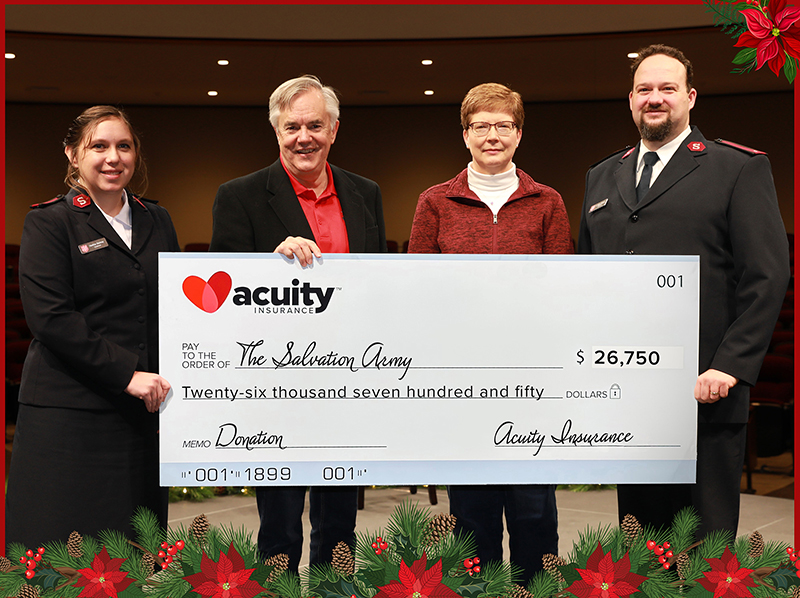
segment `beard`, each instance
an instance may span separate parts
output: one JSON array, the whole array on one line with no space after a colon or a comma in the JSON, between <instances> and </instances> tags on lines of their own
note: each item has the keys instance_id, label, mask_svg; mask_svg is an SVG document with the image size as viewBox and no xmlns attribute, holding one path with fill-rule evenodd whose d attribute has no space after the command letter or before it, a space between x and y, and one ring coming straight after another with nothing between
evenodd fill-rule
<instances>
[{"instance_id":1,"label":"beard","mask_svg":"<svg viewBox=\"0 0 800 598\"><path fill-rule=\"evenodd\" d=\"M651 125L646 122L643 115L639 118L638 127L642 138L646 141L660 142L666 140L672 131L674 123L669 114L667 116L660 124Z\"/></svg>"}]
</instances>

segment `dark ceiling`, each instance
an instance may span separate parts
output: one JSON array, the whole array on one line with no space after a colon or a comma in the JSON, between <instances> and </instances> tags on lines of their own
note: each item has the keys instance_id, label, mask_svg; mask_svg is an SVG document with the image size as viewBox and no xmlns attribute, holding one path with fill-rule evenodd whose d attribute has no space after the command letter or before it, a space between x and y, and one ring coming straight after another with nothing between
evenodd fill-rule
<instances>
[{"instance_id":1,"label":"dark ceiling","mask_svg":"<svg viewBox=\"0 0 800 598\"><path fill-rule=\"evenodd\" d=\"M265 104L272 90L284 79L311 72L339 90L344 105L457 104L472 85L490 80L504 83L519 91L527 102L618 99L628 92L627 53L652 42L678 45L694 63L699 94L724 94L792 89L789 84L766 69L745 75L730 75L734 41L717 29L701 3L689 5L502 5L376 5L231 5L6 5L6 51L16 53L15 60L6 60L6 101L27 102L253 106ZM229 66L217 66L218 58L230 60ZM433 66L421 66L421 59L433 59ZM209 89L218 91L216 98L207 96Z\"/></svg>"}]
</instances>

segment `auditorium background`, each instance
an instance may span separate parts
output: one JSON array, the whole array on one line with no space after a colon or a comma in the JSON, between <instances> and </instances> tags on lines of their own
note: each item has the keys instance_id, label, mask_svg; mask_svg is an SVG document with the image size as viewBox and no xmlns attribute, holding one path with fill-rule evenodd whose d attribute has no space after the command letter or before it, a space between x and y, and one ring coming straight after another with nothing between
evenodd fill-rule
<instances>
[{"instance_id":1,"label":"auditorium background","mask_svg":"<svg viewBox=\"0 0 800 598\"><path fill-rule=\"evenodd\" d=\"M211 240L211 207L219 184L271 164L279 153L265 107L270 93L281 81L309 72L341 92L341 127L329 159L335 164L377 181L381 185L390 250L404 250L419 193L462 169L470 157L460 140L458 107L468 88L493 80L521 92L526 108L524 139L514 159L518 166L563 195L575 239L577 234L587 167L639 138L627 106L629 52L654 42L679 46L694 63L698 100L691 119L710 138L720 137L769 152L782 214L791 242L794 231L794 99L791 85L768 70L732 75L733 40L713 26L713 18L699 1L694 5L490 6L414 6L10 5L5 7L6 39L6 87L6 419L13 425L15 386L29 337L17 298L15 256L28 206L65 192L62 140L69 122L88 105L107 103L125 106L142 137L150 176L148 195L170 211L182 246L200 250ZM782 452L791 446L790 408L793 403L793 291L791 287L765 372L762 423L761 444L779 438L779 445L762 451ZM770 404L777 387L782 398Z\"/></svg>"}]
</instances>

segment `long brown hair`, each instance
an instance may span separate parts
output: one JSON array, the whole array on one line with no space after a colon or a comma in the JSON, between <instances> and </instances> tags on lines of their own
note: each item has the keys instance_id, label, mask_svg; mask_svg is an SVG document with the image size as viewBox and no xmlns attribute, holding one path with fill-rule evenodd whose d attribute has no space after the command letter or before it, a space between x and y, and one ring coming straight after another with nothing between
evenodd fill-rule
<instances>
[{"instance_id":1,"label":"long brown hair","mask_svg":"<svg viewBox=\"0 0 800 598\"><path fill-rule=\"evenodd\" d=\"M123 122L129 130L133 143L135 154L134 175L129 186L132 192L143 195L147 187L147 169L141 149L141 141L131 125L127 115L122 109L108 105L98 105L87 109L76 118L72 123L63 142L64 148L69 148L71 156L78 156L86 150L98 125L103 121L115 118ZM80 183L78 168L73 164L73 160L68 159L68 167L64 182L71 188L78 190L83 188Z\"/></svg>"}]
</instances>

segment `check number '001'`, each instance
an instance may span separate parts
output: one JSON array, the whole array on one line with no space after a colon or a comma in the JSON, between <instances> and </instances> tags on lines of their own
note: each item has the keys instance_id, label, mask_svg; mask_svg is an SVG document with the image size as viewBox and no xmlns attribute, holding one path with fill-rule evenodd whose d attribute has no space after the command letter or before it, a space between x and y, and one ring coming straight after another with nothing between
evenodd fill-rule
<instances>
[{"instance_id":1,"label":"check number '001'","mask_svg":"<svg viewBox=\"0 0 800 598\"><path fill-rule=\"evenodd\" d=\"M684 352L683 347L642 347L592 346L593 356L592 368L613 368L684 369Z\"/></svg>"}]
</instances>

